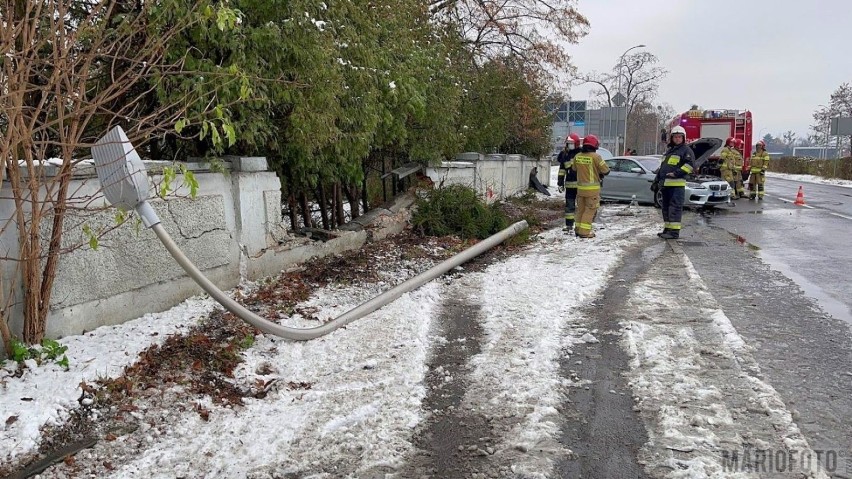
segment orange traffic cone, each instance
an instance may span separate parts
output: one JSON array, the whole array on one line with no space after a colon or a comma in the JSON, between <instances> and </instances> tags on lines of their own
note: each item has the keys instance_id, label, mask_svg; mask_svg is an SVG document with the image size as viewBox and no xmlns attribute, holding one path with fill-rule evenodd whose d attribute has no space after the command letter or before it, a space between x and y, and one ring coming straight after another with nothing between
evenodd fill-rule
<instances>
[{"instance_id":1,"label":"orange traffic cone","mask_svg":"<svg viewBox=\"0 0 852 479\"><path fill-rule=\"evenodd\" d=\"M805 204L803 192L803 187L800 185L795 202L794 203L795 205L804 206Z\"/></svg>"}]
</instances>

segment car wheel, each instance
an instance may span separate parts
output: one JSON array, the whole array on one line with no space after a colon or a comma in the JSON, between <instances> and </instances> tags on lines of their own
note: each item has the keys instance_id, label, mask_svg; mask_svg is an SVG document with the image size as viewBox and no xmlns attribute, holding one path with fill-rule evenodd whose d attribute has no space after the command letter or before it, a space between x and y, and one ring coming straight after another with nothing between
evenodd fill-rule
<instances>
[{"instance_id":1,"label":"car wheel","mask_svg":"<svg viewBox=\"0 0 852 479\"><path fill-rule=\"evenodd\" d=\"M662 208L662 190L663 189L659 188L655 191L653 199L654 205L654 206L658 208Z\"/></svg>"}]
</instances>

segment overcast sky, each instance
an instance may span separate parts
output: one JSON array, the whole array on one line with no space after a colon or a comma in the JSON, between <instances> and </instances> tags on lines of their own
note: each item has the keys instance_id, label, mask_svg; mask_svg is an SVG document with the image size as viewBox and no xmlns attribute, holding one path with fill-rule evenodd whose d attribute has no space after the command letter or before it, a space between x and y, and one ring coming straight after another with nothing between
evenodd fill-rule
<instances>
[{"instance_id":1,"label":"overcast sky","mask_svg":"<svg viewBox=\"0 0 852 479\"><path fill-rule=\"evenodd\" d=\"M852 2L845 0L790 1L785 0L579 0L578 10L591 21L591 32L572 48L572 63L582 72L611 70L617 63L622 52L635 45L642 44L660 59L660 65L670 71L660 87L659 101L670 103L677 111L686 111L693 102L705 108L749 109L753 112L756 134L778 134L789 129L804 137L808 133L814 111L819 104L827 104L831 93L843 82L852 82ZM587 100L589 87L581 87L571 89L572 100Z\"/></svg>"}]
</instances>

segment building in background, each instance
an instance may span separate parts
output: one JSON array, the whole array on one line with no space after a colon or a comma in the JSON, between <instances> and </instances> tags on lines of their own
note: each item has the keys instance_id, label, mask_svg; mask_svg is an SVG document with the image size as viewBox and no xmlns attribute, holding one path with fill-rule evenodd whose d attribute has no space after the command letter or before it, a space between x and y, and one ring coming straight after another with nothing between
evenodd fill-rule
<instances>
[{"instance_id":1,"label":"building in background","mask_svg":"<svg viewBox=\"0 0 852 479\"><path fill-rule=\"evenodd\" d=\"M793 150L792 155L796 157L806 157L820 159L834 159L838 157L838 150L834 147L825 147L821 146L815 147L794 147Z\"/></svg>"},{"instance_id":2,"label":"building in background","mask_svg":"<svg viewBox=\"0 0 852 479\"><path fill-rule=\"evenodd\" d=\"M553 107L554 120L552 130L552 154L557 156L564 146L565 138L571 133L575 133L582 138L586 133L586 121L587 113L586 109L587 101L565 101Z\"/></svg>"},{"instance_id":3,"label":"building in background","mask_svg":"<svg viewBox=\"0 0 852 479\"><path fill-rule=\"evenodd\" d=\"M566 136L572 132L582 137L592 133L599 138L602 147L617 155L627 148L636 149L639 155L661 153L664 149L664 140L660 140L660 127L665 121L654 107L644 104L636 104L628 120L626 107L603 107L595 109L588 109L587 101L566 101L552 107L553 118L552 133L552 155L557 155L563 147ZM625 127L627 131L627 142L625 145Z\"/></svg>"},{"instance_id":4,"label":"building in background","mask_svg":"<svg viewBox=\"0 0 852 479\"><path fill-rule=\"evenodd\" d=\"M625 149L624 142L626 107L604 107L586 111L586 133L596 135L601 142L601 147L610 150L613 154L618 155Z\"/></svg>"}]
</instances>

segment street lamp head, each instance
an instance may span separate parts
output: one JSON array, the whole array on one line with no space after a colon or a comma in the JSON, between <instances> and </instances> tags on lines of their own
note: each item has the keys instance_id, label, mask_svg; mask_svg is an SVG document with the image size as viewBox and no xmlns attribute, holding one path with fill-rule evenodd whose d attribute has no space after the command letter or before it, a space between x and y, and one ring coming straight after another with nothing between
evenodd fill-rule
<instances>
[{"instance_id":1,"label":"street lamp head","mask_svg":"<svg viewBox=\"0 0 852 479\"><path fill-rule=\"evenodd\" d=\"M647 47L643 44L639 44L632 47L623 52L620 58L620 63L623 63L623 60L627 53L634 49Z\"/></svg>"}]
</instances>

